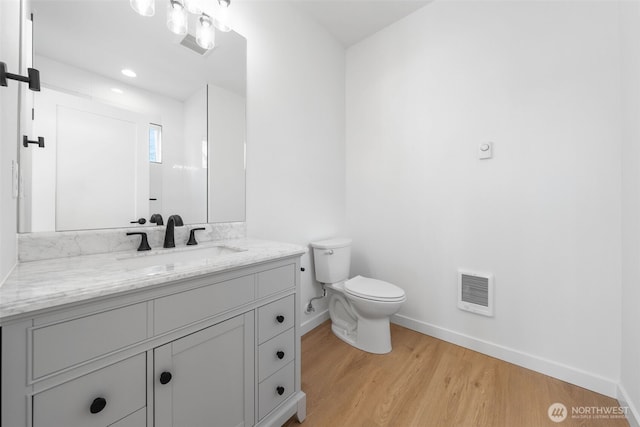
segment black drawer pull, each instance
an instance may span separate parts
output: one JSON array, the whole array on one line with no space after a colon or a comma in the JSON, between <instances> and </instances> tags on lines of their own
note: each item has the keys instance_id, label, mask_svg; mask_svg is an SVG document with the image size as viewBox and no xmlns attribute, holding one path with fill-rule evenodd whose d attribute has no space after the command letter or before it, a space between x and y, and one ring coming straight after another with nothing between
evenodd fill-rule
<instances>
[{"instance_id":1,"label":"black drawer pull","mask_svg":"<svg viewBox=\"0 0 640 427\"><path fill-rule=\"evenodd\" d=\"M278 386L276 389L276 390L278 394L278 395L282 396L284 394L285 390L286 389L282 386Z\"/></svg>"},{"instance_id":2,"label":"black drawer pull","mask_svg":"<svg viewBox=\"0 0 640 427\"><path fill-rule=\"evenodd\" d=\"M283 359L285 355L284 351L280 350L276 352L276 357L277 355L278 359Z\"/></svg>"},{"instance_id":3,"label":"black drawer pull","mask_svg":"<svg viewBox=\"0 0 640 427\"><path fill-rule=\"evenodd\" d=\"M99 398L94 399L90 407L90 411L92 414L96 414L100 412L105 408L107 403L106 399L102 397L97 397Z\"/></svg>"},{"instance_id":4,"label":"black drawer pull","mask_svg":"<svg viewBox=\"0 0 640 427\"><path fill-rule=\"evenodd\" d=\"M170 382L172 378L172 374L169 372L165 371L160 374L160 379L159 379L161 384L164 385Z\"/></svg>"},{"instance_id":5,"label":"black drawer pull","mask_svg":"<svg viewBox=\"0 0 640 427\"><path fill-rule=\"evenodd\" d=\"M277 317L276 315L276 319L278 323L283 323L285 319L286 318L282 315L278 315Z\"/></svg>"}]
</instances>

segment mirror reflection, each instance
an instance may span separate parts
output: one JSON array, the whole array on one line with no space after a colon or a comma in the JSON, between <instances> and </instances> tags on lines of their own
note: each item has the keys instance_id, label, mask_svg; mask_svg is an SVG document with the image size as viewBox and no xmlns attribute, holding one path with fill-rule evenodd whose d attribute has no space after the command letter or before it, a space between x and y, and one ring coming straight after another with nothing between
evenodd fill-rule
<instances>
[{"instance_id":1,"label":"mirror reflection","mask_svg":"<svg viewBox=\"0 0 640 427\"><path fill-rule=\"evenodd\" d=\"M216 32L216 48L204 51L195 41L195 34L175 35L167 29L165 11L158 10L153 17L142 17L132 10L128 1L97 1L38 0L30 2L33 12L33 66L40 70L42 91L32 93L33 117L24 133L31 138L45 137L45 148L20 147L21 179L20 232L57 231L127 227L139 220L149 227L151 215L160 214L164 219L173 214L181 215L185 223L244 221L245 201L245 130L246 40L235 32Z\"/></svg>"}]
</instances>

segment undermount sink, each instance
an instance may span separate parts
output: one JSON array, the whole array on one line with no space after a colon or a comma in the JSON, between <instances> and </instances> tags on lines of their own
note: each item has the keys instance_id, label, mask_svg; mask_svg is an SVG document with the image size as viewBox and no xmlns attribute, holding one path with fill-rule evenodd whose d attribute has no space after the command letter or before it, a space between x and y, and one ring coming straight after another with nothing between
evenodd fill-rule
<instances>
[{"instance_id":1,"label":"undermount sink","mask_svg":"<svg viewBox=\"0 0 640 427\"><path fill-rule=\"evenodd\" d=\"M120 261L126 261L133 266L145 267L159 265L164 265L177 263L196 262L211 260L245 251L246 250L222 245L213 246L193 247L170 249L162 249L145 252L139 252L132 254L122 255L116 259Z\"/></svg>"}]
</instances>

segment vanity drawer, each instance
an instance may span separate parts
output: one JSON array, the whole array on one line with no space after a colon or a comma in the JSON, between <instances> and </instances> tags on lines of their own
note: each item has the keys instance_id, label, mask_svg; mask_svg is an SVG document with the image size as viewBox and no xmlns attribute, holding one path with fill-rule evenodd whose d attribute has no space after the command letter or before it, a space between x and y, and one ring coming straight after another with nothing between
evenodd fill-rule
<instances>
[{"instance_id":1,"label":"vanity drawer","mask_svg":"<svg viewBox=\"0 0 640 427\"><path fill-rule=\"evenodd\" d=\"M154 300L154 334L159 334L214 316L223 312L253 301L255 297L255 275L249 275L184 292L160 298Z\"/></svg>"},{"instance_id":2,"label":"vanity drawer","mask_svg":"<svg viewBox=\"0 0 640 427\"><path fill-rule=\"evenodd\" d=\"M258 334L259 344L263 343L268 340L294 326L294 303L294 295L289 296L273 302L258 309Z\"/></svg>"},{"instance_id":3,"label":"vanity drawer","mask_svg":"<svg viewBox=\"0 0 640 427\"><path fill-rule=\"evenodd\" d=\"M140 303L59 323L37 327L31 330L33 365L33 378L35 379L141 341L147 338L147 303Z\"/></svg>"},{"instance_id":4,"label":"vanity drawer","mask_svg":"<svg viewBox=\"0 0 640 427\"><path fill-rule=\"evenodd\" d=\"M33 427L70 427L74 426L91 427L107 427L146 406L146 359L145 354L140 354L40 393L33 396ZM104 399L105 405L100 405L100 399Z\"/></svg>"},{"instance_id":5,"label":"vanity drawer","mask_svg":"<svg viewBox=\"0 0 640 427\"><path fill-rule=\"evenodd\" d=\"M259 383L293 360L295 356L294 333L293 328L273 338L259 346L258 353L258 361Z\"/></svg>"},{"instance_id":6,"label":"vanity drawer","mask_svg":"<svg viewBox=\"0 0 640 427\"><path fill-rule=\"evenodd\" d=\"M258 274L258 297L262 297L281 291L295 287L295 264L291 264L285 266L265 271Z\"/></svg>"},{"instance_id":7,"label":"vanity drawer","mask_svg":"<svg viewBox=\"0 0 640 427\"><path fill-rule=\"evenodd\" d=\"M258 406L259 418L260 420L293 393L294 387L295 363L292 362L259 384L258 400Z\"/></svg>"}]
</instances>

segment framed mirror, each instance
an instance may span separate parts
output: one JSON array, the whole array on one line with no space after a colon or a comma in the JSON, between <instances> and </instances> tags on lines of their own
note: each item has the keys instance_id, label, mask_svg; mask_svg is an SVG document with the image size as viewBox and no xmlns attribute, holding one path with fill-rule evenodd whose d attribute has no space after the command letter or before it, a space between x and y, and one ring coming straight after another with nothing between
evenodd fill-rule
<instances>
[{"instance_id":1,"label":"framed mirror","mask_svg":"<svg viewBox=\"0 0 640 427\"><path fill-rule=\"evenodd\" d=\"M185 224L245 221L246 73L246 40L237 33L216 31L216 47L209 50L202 49L195 41L194 29L182 36L169 32L163 1L158 1L155 16L141 17L130 6L128 0L31 0L33 35L33 67L40 71L42 92L28 92L26 102L32 104L31 118L24 133L31 140L44 137L45 148L20 146L21 178L19 232L63 231L128 227L139 220L149 227L152 214L181 215Z\"/></svg>"}]
</instances>

